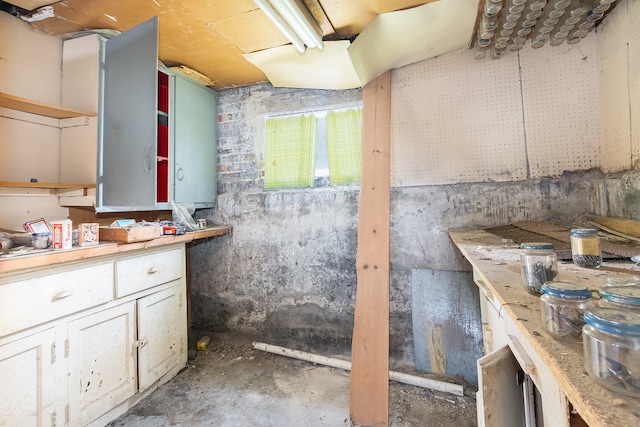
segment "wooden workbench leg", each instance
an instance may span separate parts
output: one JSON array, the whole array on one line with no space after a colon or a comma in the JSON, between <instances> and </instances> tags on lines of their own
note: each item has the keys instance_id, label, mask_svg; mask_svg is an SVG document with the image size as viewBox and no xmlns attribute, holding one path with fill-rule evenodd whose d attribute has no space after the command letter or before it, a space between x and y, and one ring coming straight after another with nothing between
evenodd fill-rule
<instances>
[{"instance_id":1,"label":"wooden workbench leg","mask_svg":"<svg viewBox=\"0 0 640 427\"><path fill-rule=\"evenodd\" d=\"M358 224L358 245L356 265L357 275L357 284L354 327L352 342L352 361L350 403L351 422L355 426L388 426L389 336L389 226L390 204L390 71L364 86L363 93L362 145L362 175Z\"/></svg>"}]
</instances>

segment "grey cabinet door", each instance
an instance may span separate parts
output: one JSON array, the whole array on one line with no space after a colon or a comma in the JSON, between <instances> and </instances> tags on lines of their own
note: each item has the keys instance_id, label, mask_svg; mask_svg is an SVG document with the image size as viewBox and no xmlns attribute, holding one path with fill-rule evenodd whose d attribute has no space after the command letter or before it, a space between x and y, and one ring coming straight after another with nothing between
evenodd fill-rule
<instances>
[{"instance_id":1,"label":"grey cabinet door","mask_svg":"<svg viewBox=\"0 0 640 427\"><path fill-rule=\"evenodd\" d=\"M101 116L98 155L97 193L96 208L98 212L154 209L156 205L157 77L157 55L158 19L155 17L107 41L103 50L101 61Z\"/></svg>"},{"instance_id":2,"label":"grey cabinet door","mask_svg":"<svg viewBox=\"0 0 640 427\"><path fill-rule=\"evenodd\" d=\"M216 180L217 176L217 96L215 92L176 74L174 89L174 130L173 153L174 157L173 184L173 202L193 202L196 207L212 207L215 202L217 186Z\"/></svg>"}]
</instances>

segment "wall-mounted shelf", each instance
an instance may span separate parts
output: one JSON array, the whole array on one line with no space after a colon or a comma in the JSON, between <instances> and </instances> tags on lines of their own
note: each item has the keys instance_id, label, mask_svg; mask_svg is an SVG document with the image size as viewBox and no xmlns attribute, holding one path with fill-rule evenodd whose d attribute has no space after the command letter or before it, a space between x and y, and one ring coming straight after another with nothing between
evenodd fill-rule
<instances>
[{"instance_id":1,"label":"wall-mounted shelf","mask_svg":"<svg viewBox=\"0 0 640 427\"><path fill-rule=\"evenodd\" d=\"M97 186L94 184L76 184L56 183L34 182L20 182L4 181L0 181L0 187L27 188L50 189L60 190L59 189L65 190L84 189L94 188Z\"/></svg>"},{"instance_id":2,"label":"wall-mounted shelf","mask_svg":"<svg viewBox=\"0 0 640 427\"><path fill-rule=\"evenodd\" d=\"M3 107L15 110L38 115L61 119L66 118L81 117L88 116L92 117L97 115L96 113L62 107L31 100L15 96L0 92L0 107Z\"/></svg>"}]
</instances>

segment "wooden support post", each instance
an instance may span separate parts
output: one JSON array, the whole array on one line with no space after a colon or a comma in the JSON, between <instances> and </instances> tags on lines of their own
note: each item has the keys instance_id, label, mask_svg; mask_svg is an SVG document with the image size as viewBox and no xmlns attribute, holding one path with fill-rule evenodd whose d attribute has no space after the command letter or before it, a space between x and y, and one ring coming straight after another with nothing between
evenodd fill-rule
<instances>
[{"instance_id":1,"label":"wooden support post","mask_svg":"<svg viewBox=\"0 0 640 427\"><path fill-rule=\"evenodd\" d=\"M352 342L352 363L350 401L350 411L351 421L354 426L388 426L389 338L389 238L390 204L390 108L391 86L390 71L388 71L363 87L362 146L362 174L358 226L358 246L356 263L357 283L354 328Z\"/></svg>"}]
</instances>

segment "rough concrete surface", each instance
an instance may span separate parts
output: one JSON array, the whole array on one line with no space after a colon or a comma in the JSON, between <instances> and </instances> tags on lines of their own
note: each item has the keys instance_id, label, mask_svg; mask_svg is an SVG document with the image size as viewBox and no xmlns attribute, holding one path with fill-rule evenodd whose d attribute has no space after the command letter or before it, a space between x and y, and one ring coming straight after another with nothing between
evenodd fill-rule
<instances>
[{"instance_id":1,"label":"rough concrete surface","mask_svg":"<svg viewBox=\"0 0 640 427\"><path fill-rule=\"evenodd\" d=\"M198 352L179 375L143 400L123 416L108 425L112 427L192 427L209 426L230 427L253 426L349 426L349 372L253 349L250 341L230 335L211 334L212 341L207 350ZM463 397L398 383L390 382L389 426L476 426L476 406L472 387Z\"/></svg>"},{"instance_id":2,"label":"rough concrete surface","mask_svg":"<svg viewBox=\"0 0 640 427\"><path fill-rule=\"evenodd\" d=\"M191 245L190 255L193 325L204 330L235 332L259 337L274 344L315 352L325 351L338 352L350 348L357 286L355 267L360 188L356 185L270 190L263 189L264 155L264 122L268 115L352 106L361 101L361 91L326 91L277 88L265 84L219 91L218 188L217 207L197 212L213 224L233 226L232 234ZM559 177L530 177L523 181L503 182L498 176L495 182L466 183L392 188L390 198L390 358L392 364L406 368L415 367L412 321L412 270L419 269L447 272L469 272L471 267L449 238L448 231L455 228L478 228L581 214L585 212L606 213L606 203L623 206L637 195L637 178L609 183L605 192L604 175L598 169L565 173ZM482 351L480 328L471 339L458 332L465 324L446 326L442 333L457 342L467 363L473 366L477 355ZM448 312L480 310L476 295L458 300L443 301ZM424 310L437 312L431 301L426 300ZM445 318L432 320L445 326ZM456 286L449 282L442 287Z\"/></svg>"}]
</instances>

